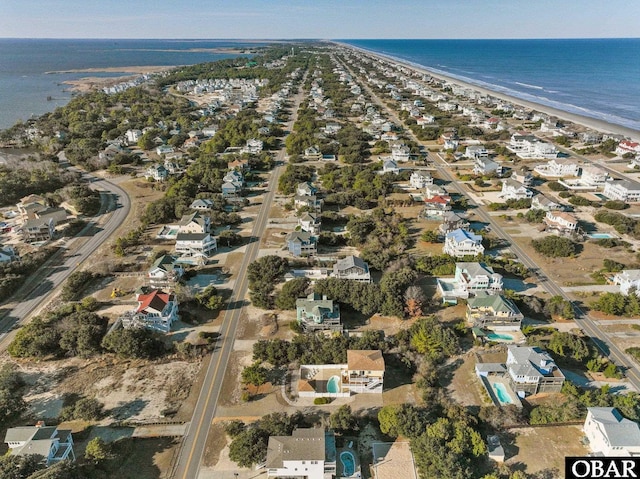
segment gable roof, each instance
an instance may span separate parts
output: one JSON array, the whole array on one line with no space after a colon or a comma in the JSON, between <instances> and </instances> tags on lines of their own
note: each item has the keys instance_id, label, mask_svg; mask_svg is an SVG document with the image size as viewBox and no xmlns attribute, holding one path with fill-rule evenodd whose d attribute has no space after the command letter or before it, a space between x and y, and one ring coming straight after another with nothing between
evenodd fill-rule
<instances>
[{"instance_id":1,"label":"gable roof","mask_svg":"<svg viewBox=\"0 0 640 479\"><path fill-rule=\"evenodd\" d=\"M501 312L516 315L521 314L516 305L510 300L500 294L494 295L490 295L483 291L480 291L475 294L477 296L467 299L468 309L488 308L492 309L495 313Z\"/></svg>"},{"instance_id":2,"label":"gable roof","mask_svg":"<svg viewBox=\"0 0 640 479\"><path fill-rule=\"evenodd\" d=\"M170 294L165 293L160 290L154 290L148 294L143 294L138 297L138 300L140 304L136 310L138 312L142 312L149 309L161 312L166 307L170 300Z\"/></svg>"},{"instance_id":3,"label":"gable roof","mask_svg":"<svg viewBox=\"0 0 640 479\"><path fill-rule=\"evenodd\" d=\"M616 408L606 407L589 407L588 410L591 414L594 420L600 423L611 447L640 446L640 426L635 422L628 419L624 418Z\"/></svg>"},{"instance_id":4,"label":"gable roof","mask_svg":"<svg viewBox=\"0 0 640 479\"><path fill-rule=\"evenodd\" d=\"M347 350L347 364L349 370L360 370L381 371L385 371L385 365L381 350Z\"/></svg>"},{"instance_id":5,"label":"gable roof","mask_svg":"<svg viewBox=\"0 0 640 479\"><path fill-rule=\"evenodd\" d=\"M366 272L368 272L368 265L365 261L358 257L353 255L351 255L337 261L334 266L334 269L338 271L348 269L355 266L362 269Z\"/></svg>"},{"instance_id":6,"label":"gable roof","mask_svg":"<svg viewBox=\"0 0 640 479\"><path fill-rule=\"evenodd\" d=\"M477 235L469 231L458 228L458 229L446 234L446 239L452 238L456 243L460 243L466 241L471 241L474 243L482 243L482 235Z\"/></svg>"},{"instance_id":7,"label":"gable roof","mask_svg":"<svg viewBox=\"0 0 640 479\"><path fill-rule=\"evenodd\" d=\"M174 270L176 266L175 261L176 263L176 258L170 255L162 255L155 260L151 268L151 270L158 268L164 271L168 272Z\"/></svg>"}]
</instances>

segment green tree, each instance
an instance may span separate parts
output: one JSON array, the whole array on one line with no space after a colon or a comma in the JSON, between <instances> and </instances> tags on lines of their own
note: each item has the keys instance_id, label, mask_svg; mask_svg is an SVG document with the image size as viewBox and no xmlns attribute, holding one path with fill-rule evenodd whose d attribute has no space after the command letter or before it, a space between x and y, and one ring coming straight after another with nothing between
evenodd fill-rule
<instances>
[{"instance_id":1,"label":"green tree","mask_svg":"<svg viewBox=\"0 0 640 479\"><path fill-rule=\"evenodd\" d=\"M531 243L534 248L538 253L551 257L566 257L574 255L577 253L577 248L576 243L567 238L556 236L547 236L538 240L532 240Z\"/></svg>"},{"instance_id":2,"label":"green tree","mask_svg":"<svg viewBox=\"0 0 640 479\"><path fill-rule=\"evenodd\" d=\"M102 347L107 350L125 358L144 359L152 359L161 355L164 350L164 345L157 334L144 328L134 328L130 329L118 329L106 335L102 342Z\"/></svg>"},{"instance_id":3,"label":"green tree","mask_svg":"<svg viewBox=\"0 0 640 479\"><path fill-rule=\"evenodd\" d=\"M305 296L310 284L310 279L303 277L301 278L295 278L292 280L288 281L283 285L282 289L278 294L275 301L275 304L277 308L285 310L292 310L296 308L296 301L297 299Z\"/></svg>"},{"instance_id":4,"label":"green tree","mask_svg":"<svg viewBox=\"0 0 640 479\"><path fill-rule=\"evenodd\" d=\"M253 364L244 368L241 374L241 379L244 384L250 384L258 387L266 383L268 375L268 370L262 366L259 362L254 362Z\"/></svg>"},{"instance_id":5,"label":"green tree","mask_svg":"<svg viewBox=\"0 0 640 479\"><path fill-rule=\"evenodd\" d=\"M87 443L85 450L85 459L94 463L97 464L105 460L109 457L109 447L100 437L96 437Z\"/></svg>"},{"instance_id":6,"label":"green tree","mask_svg":"<svg viewBox=\"0 0 640 479\"><path fill-rule=\"evenodd\" d=\"M261 429L255 427L249 427L235 437L232 441L229 448L229 458L241 467L251 467L255 464L264 462L266 458L268 436Z\"/></svg>"},{"instance_id":7,"label":"green tree","mask_svg":"<svg viewBox=\"0 0 640 479\"><path fill-rule=\"evenodd\" d=\"M352 413L351 407L348 405L343 405L330 415L329 422L331 428L341 433L349 432L350 433L358 430L358 424L357 420Z\"/></svg>"}]
</instances>

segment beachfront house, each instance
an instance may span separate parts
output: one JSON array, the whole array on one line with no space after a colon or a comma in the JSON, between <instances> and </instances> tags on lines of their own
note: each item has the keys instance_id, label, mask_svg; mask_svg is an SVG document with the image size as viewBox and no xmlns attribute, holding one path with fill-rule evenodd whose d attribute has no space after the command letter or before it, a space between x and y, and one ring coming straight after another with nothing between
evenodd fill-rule
<instances>
[{"instance_id":1,"label":"beachfront house","mask_svg":"<svg viewBox=\"0 0 640 479\"><path fill-rule=\"evenodd\" d=\"M531 205L530 209L539 209L544 211L557 210L562 210L562 205L541 194L537 194L532 197Z\"/></svg>"},{"instance_id":2,"label":"beachfront house","mask_svg":"<svg viewBox=\"0 0 640 479\"><path fill-rule=\"evenodd\" d=\"M178 282L184 273L184 269L177 262L177 258L170 255L162 255L156 259L146 275L151 286L157 288L170 286Z\"/></svg>"},{"instance_id":3,"label":"beachfront house","mask_svg":"<svg viewBox=\"0 0 640 479\"><path fill-rule=\"evenodd\" d=\"M151 180L159 182L163 182L168 178L169 174L168 170L162 165L152 165L145 171L144 176L147 180Z\"/></svg>"},{"instance_id":4,"label":"beachfront house","mask_svg":"<svg viewBox=\"0 0 640 479\"><path fill-rule=\"evenodd\" d=\"M580 182L583 186L599 188L603 187L609 180L609 175L607 171L601 168L594 166L588 166L582 168L580 179Z\"/></svg>"},{"instance_id":5,"label":"beachfront house","mask_svg":"<svg viewBox=\"0 0 640 479\"><path fill-rule=\"evenodd\" d=\"M637 422L624 418L616 408L610 407L587 407L587 415L583 428L585 435L589 442L589 447L594 455L611 457L612 456L640 456L640 427Z\"/></svg>"},{"instance_id":6,"label":"beachfront house","mask_svg":"<svg viewBox=\"0 0 640 479\"><path fill-rule=\"evenodd\" d=\"M500 294L491 294L487 291L476 291L474 297L468 299L467 306L466 318L477 327L506 331L519 331L521 322L524 317L513 301Z\"/></svg>"},{"instance_id":7,"label":"beachfront house","mask_svg":"<svg viewBox=\"0 0 640 479\"><path fill-rule=\"evenodd\" d=\"M553 230L562 234L570 234L575 232L578 226L578 221L576 217L570 213L556 210L548 210L544 219L543 220L547 230Z\"/></svg>"},{"instance_id":8,"label":"beachfront house","mask_svg":"<svg viewBox=\"0 0 640 479\"><path fill-rule=\"evenodd\" d=\"M432 197L423 199L424 203L423 217L428 218L442 218L446 212L451 211L451 196L446 196L437 195Z\"/></svg>"},{"instance_id":9,"label":"beachfront house","mask_svg":"<svg viewBox=\"0 0 640 479\"><path fill-rule=\"evenodd\" d=\"M420 190L424 189L428 185L432 185L434 181L432 177L429 172L424 172L414 171L410 177L410 186L412 189L416 189Z\"/></svg>"},{"instance_id":10,"label":"beachfront house","mask_svg":"<svg viewBox=\"0 0 640 479\"><path fill-rule=\"evenodd\" d=\"M484 253L484 247L482 244L482 236L463 229L457 229L445 235L445 243L443 249L444 253L454 257L475 256Z\"/></svg>"},{"instance_id":11,"label":"beachfront house","mask_svg":"<svg viewBox=\"0 0 640 479\"><path fill-rule=\"evenodd\" d=\"M321 218L319 214L306 212L298 219L298 225L301 231L312 233L314 235L318 235L320 230L321 222Z\"/></svg>"},{"instance_id":12,"label":"beachfront house","mask_svg":"<svg viewBox=\"0 0 640 479\"><path fill-rule=\"evenodd\" d=\"M503 180L502 185L502 190L497 196L505 200L511 199L516 200L532 198L534 193L522 184L510 178L507 179Z\"/></svg>"},{"instance_id":13,"label":"beachfront house","mask_svg":"<svg viewBox=\"0 0 640 479\"><path fill-rule=\"evenodd\" d=\"M474 159L474 166L473 170L474 174L479 175L490 175L494 174L498 176L502 175L504 171L502 165L492 160L488 157L480 157Z\"/></svg>"},{"instance_id":14,"label":"beachfront house","mask_svg":"<svg viewBox=\"0 0 640 479\"><path fill-rule=\"evenodd\" d=\"M580 168L576 162L568 158L554 158L544 164L538 165L534 168L534 172L544 177L556 177L560 178L571 177L578 177Z\"/></svg>"},{"instance_id":15,"label":"beachfront house","mask_svg":"<svg viewBox=\"0 0 640 479\"><path fill-rule=\"evenodd\" d=\"M364 282L371 283L371 277L368 264L363 260L356 256L351 255L339 260L334 264L331 276L340 279L347 279L353 281Z\"/></svg>"},{"instance_id":16,"label":"beachfront house","mask_svg":"<svg viewBox=\"0 0 640 479\"><path fill-rule=\"evenodd\" d=\"M317 191L317 188L316 188L308 182L302 182L297 185L296 194L296 196L311 196L316 195Z\"/></svg>"},{"instance_id":17,"label":"beachfront house","mask_svg":"<svg viewBox=\"0 0 640 479\"><path fill-rule=\"evenodd\" d=\"M21 456L34 455L48 466L66 460L75 461L75 454L73 449L74 443L71 430L66 430L60 429L56 426L48 426L42 421L40 421L33 426L25 426L9 428L6 433L4 441L9 447L9 454L15 456Z\"/></svg>"},{"instance_id":18,"label":"beachfront house","mask_svg":"<svg viewBox=\"0 0 640 479\"><path fill-rule=\"evenodd\" d=\"M392 159L388 159L383 162L383 168L382 172L385 173L399 174L400 170L396 161Z\"/></svg>"},{"instance_id":19,"label":"beachfront house","mask_svg":"<svg viewBox=\"0 0 640 479\"><path fill-rule=\"evenodd\" d=\"M214 204L213 200L209 199L196 199L189 205L190 209L194 209L200 211L210 211L214 208Z\"/></svg>"},{"instance_id":20,"label":"beachfront house","mask_svg":"<svg viewBox=\"0 0 640 479\"><path fill-rule=\"evenodd\" d=\"M296 300L296 315L298 323L305 331L327 330L338 331L342 330L339 305L325 296L321 296L315 293L312 293L305 298Z\"/></svg>"},{"instance_id":21,"label":"beachfront house","mask_svg":"<svg viewBox=\"0 0 640 479\"><path fill-rule=\"evenodd\" d=\"M541 141L533 135L514 134L511 138L508 147L508 149L516 154L519 158L526 159L550 159L557 158L558 152L554 145Z\"/></svg>"},{"instance_id":22,"label":"beachfront house","mask_svg":"<svg viewBox=\"0 0 640 479\"><path fill-rule=\"evenodd\" d=\"M309 256L317 254L317 238L310 233L305 231L295 231L288 234L286 238L287 249L294 257Z\"/></svg>"},{"instance_id":23,"label":"beachfront house","mask_svg":"<svg viewBox=\"0 0 640 479\"><path fill-rule=\"evenodd\" d=\"M333 432L320 428L299 428L294 430L291 436L270 436L268 440L266 461L265 466L268 478L298 479L325 479L334 477L337 471L337 451Z\"/></svg>"},{"instance_id":24,"label":"beachfront house","mask_svg":"<svg viewBox=\"0 0 640 479\"><path fill-rule=\"evenodd\" d=\"M178 233L176 237L176 241L174 249L181 261L195 261L199 263L204 263L217 249L217 243L216 238L209 233Z\"/></svg>"},{"instance_id":25,"label":"beachfront house","mask_svg":"<svg viewBox=\"0 0 640 479\"><path fill-rule=\"evenodd\" d=\"M124 328L135 328L142 327L153 330L166 333L170 331L172 323L178 320L178 303L174 293L166 293L159 289L152 289L146 292L137 293L136 298L138 305L135 309L127 312L120 318Z\"/></svg>"},{"instance_id":26,"label":"beachfront house","mask_svg":"<svg viewBox=\"0 0 640 479\"><path fill-rule=\"evenodd\" d=\"M469 228L470 224L467 219L460 215L460 214L453 211L446 211L442 216L442 223L439 227L439 232L445 235L448 233L457 229L461 229L465 230Z\"/></svg>"},{"instance_id":27,"label":"beachfront house","mask_svg":"<svg viewBox=\"0 0 640 479\"><path fill-rule=\"evenodd\" d=\"M304 158L308 160L313 161L320 160L322 157L322 153L320 149L317 145L316 145L309 147L304 150Z\"/></svg>"},{"instance_id":28,"label":"beachfront house","mask_svg":"<svg viewBox=\"0 0 640 479\"><path fill-rule=\"evenodd\" d=\"M605 196L613 200L618 200L629 203L633 203L640 202L640 184L636 181L628 179L622 179L624 180L609 181L605 183L603 193Z\"/></svg>"},{"instance_id":29,"label":"beachfront house","mask_svg":"<svg viewBox=\"0 0 640 479\"><path fill-rule=\"evenodd\" d=\"M618 143L615 152L616 154L622 156L628 154L636 155L640 154L640 143L634 141L628 140L623 140Z\"/></svg>"},{"instance_id":30,"label":"beachfront house","mask_svg":"<svg viewBox=\"0 0 640 479\"><path fill-rule=\"evenodd\" d=\"M514 391L522 398L528 395L532 395L544 392L560 392L565 378L563 374L549 354L549 353L538 347L527 347L511 345L508 347L506 364L510 388Z\"/></svg>"},{"instance_id":31,"label":"beachfront house","mask_svg":"<svg viewBox=\"0 0 640 479\"><path fill-rule=\"evenodd\" d=\"M513 170L511 177L514 180L522 184L527 187L531 186L533 183L534 177L528 169L524 167L520 167Z\"/></svg>"},{"instance_id":32,"label":"beachfront house","mask_svg":"<svg viewBox=\"0 0 640 479\"><path fill-rule=\"evenodd\" d=\"M634 290L640 296L640 269L626 269L622 271L615 274L612 278L612 282L616 285L620 285L620 292L625 295L627 295Z\"/></svg>"}]
</instances>

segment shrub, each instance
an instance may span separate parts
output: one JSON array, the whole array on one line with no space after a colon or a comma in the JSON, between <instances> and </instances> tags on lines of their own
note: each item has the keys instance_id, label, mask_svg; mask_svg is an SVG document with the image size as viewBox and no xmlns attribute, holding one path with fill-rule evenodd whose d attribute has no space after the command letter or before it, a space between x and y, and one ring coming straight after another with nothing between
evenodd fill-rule
<instances>
[{"instance_id":1,"label":"shrub","mask_svg":"<svg viewBox=\"0 0 640 479\"><path fill-rule=\"evenodd\" d=\"M314 399L314 405L323 405L328 404L331 402L331 398L325 397L318 397Z\"/></svg>"},{"instance_id":2,"label":"shrub","mask_svg":"<svg viewBox=\"0 0 640 479\"><path fill-rule=\"evenodd\" d=\"M568 189L557 181L551 181L553 182L548 182L547 185L549 189L556 192L565 191Z\"/></svg>"},{"instance_id":3,"label":"shrub","mask_svg":"<svg viewBox=\"0 0 640 479\"><path fill-rule=\"evenodd\" d=\"M603 204L604 208L610 209L613 210L623 210L629 208L628 204L622 201L618 200L610 200L608 201L607 201Z\"/></svg>"},{"instance_id":4,"label":"shrub","mask_svg":"<svg viewBox=\"0 0 640 479\"><path fill-rule=\"evenodd\" d=\"M555 236L548 236L538 240L532 240L531 244L538 253L551 257L568 257L577 254L577 244L567 238Z\"/></svg>"}]
</instances>

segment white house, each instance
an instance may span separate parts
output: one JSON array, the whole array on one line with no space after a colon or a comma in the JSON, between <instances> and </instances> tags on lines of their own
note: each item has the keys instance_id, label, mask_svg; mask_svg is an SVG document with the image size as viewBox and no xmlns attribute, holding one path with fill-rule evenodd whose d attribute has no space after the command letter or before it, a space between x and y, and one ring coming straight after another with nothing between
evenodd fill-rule
<instances>
[{"instance_id":1,"label":"white house","mask_svg":"<svg viewBox=\"0 0 640 479\"><path fill-rule=\"evenodd\" d=\"M608 172L601 168L594 166L587 166L582 169L580 177L580 183L585 186L596 187L603 187L609 179L609 175Z\"/></svg>"},{"instance_id":2,"label":"white house","mask_svg":"<svg viewBox=\"0 0 640 479\"><path fill-rule=\"evenodd\" d=\"M334 434L322 428L299 428L294 430L291 436L269 436L265 466L268 478L305 479L324 479L334 477L337 470L337 454Z\"/></svg>"},{"instance_id":3,"label":"white house","mask_svg":"<svg viewBox=\"0 0 640 479\"><path fill-rule=\"evenodd\" d=\"M515 199L515 200L531 198L533 197L533 192L527 188L522 184L516 181L509 178L510 179L503 180L501 192L497 196L506 200L511 199Z\"/></svg>"},{"instance_id":4,"label":"white house","mask_svg":"<svg viewBox=\"0 0 640 479\"><path fill-rule=\"evenodd\" d=\"M619 142L617 147L615 151L616 154L621 156L628 153L636 154L640 154L640 143L629 140L623 140Z\"/></svg>"},{"instance_id":5,"label":"white house","mask_svg":"<svg viewBox=\"0 0 640 479\"><path fill-rule=\"evenodd\" d=\"M554 145L541 141L533 135L528 135L514 134L511 138L508 148L515 153L519 157L525 159L550 159L557 158L558 152Z\"/></svg>"},{"instance_id":6,"label":"white house","mask_svg":"<svg viewBox=\"0 0 640 479\"><path fill-rule=\"evenodd\" d=\"M475 159L482 158L487 159L489 155L487 149L482 145L472 145L466 147L464 156L471 159Z\"/></svg>"},{"instance_id":7,"label":"white house","mask_svg":"<svg viewBox=\"0 0 640 479\"><path fill-rule=\"evenodd\" d=\"M296 194L298 196L312 196L316 194L317 190L317 189L308 182L302 182L297 185Z\"/></svg>"},{"instance_id":8,"label":"white house","mask_svg":"<svg viewBox=\"0 0 640 479\"><path fill-rule=\"evenodd\" d=\"M371 282L371 277L368 264L363 260L356 256L351 255L339 260L334 264L331 276L336 278L362 282Z\"/></svg>"},{"instance_id":9,"label":"white house","mask_svg":"<svg viewBox=\"0 0 640 479\"><path fill-rule=\"evenodd\" d=\"M511 389L517 393L520 397L524 397L529 394L536 394L542 392L560 392L564 380L564 376L551 357L547 352L537 347L508 346L508 350L506 364L510 382Z\"/></svg>"},{"instance_id":10,"label":"white house","mask_svg":"<svg viewBox=\"0 0 640 479\"><path fill-rule=\"evenodd\" d=\"M125 134L126 140L128 145L132 145L137 144L142 135L142 131L138 129L130 129L125 132Z\"/></svg>"},{"instance_id":11,"label":"white house","mask_svg":"<svg viewBox=\"0 0 640 479\"><path fill-rule=\"evenodd\" d=\"M620 292L623 294L628 295L633 288L640 296L640 270L636 269L627 269L629 270L624 270L615 274L612 279L613 283L620 286Z\"/></svg>"},{"instance_id":12,"label":"white house","mask_svg":"<svg viewBox=\"0 0 640 479\"><path fill-rule=\"evenodd\" d=\"M470 232L462 229L458 229L446 234L443 250L444 253L454 257L475 256L484 253L484 247L482 244L482 236Z\"/></svg>"},{"instance_id":13,"label":"white house","mask_svg":"<svg viewBox=\"0 0 640 479\"><path fill-rule=\"evenodd\" d=\"M146 275L152 287L165 287L176 283L181 278L184 273L184 269L176 262L178 258L168 255L163 255L156 259Z\"/></svg>"},{"instance_id":14,"label":"white house","mask_svg":"<svg viewBox=\"0 0 640 479\"><path fill-rule=\"evenodd\" d=\"M552 210L548 210L543 221L547 228L555 230L561 233L572 233L576 231L578 224L577 218L573 215L567 212Z\"/></svg>"},{"instance_id":15,"label":"white house","mask_svg":"<svg viewBox=\"0 0 640 479\"><path fill-rule=\"evenodd\" d=\"M310 233L314 235L318 235L320 230L321 223L321 219L319 215L314 213L305 212L298 220L298 224L301 230Z\"/></svg>"},{"instance_id":16,"label":"white house","mask_svg":"<svg viewBox=\"0 0 640 479\"><path fill-rule=\"evenodd\" d=\"M534 178L530 171L525 168L521 167L513 170L511 177L513 180L517 181L527 187L532 186Z\"/></svg>"},{"instance_id":17,"label":"white house","mask_svg":"<svg viewBox=\"0 0 640 479\"><path fill-rule=\"evenodd\" d=\"M158 145L156 149L156 153L159 155L165 155L170 154L175 152L174 148L172 146L168 145Z\"/></svg>"},{"instance_id":18,"label":"white house","mask_svg":"<svg viewBox=\"0 0 640 479\"><path fill-rule=\"evenodd\" d=\"M630 203L640 202L640 183L627 179L615 181L609 181L605 183L603 191L604 195L613 200L618 200Z\"/></svg>"},{"instance_id":19,"label":"white house","mask_svg":"<svg viewBox=\"0 0 640 479\"><path fill-rule=\"evenodd\" d=\"M397 162L392 159L389 159L383 162L383 173L388 173L399 174L400 170L398 166Z\"/></svg>"},{"instance_id":20,"label":"white house","mask_svg":"<svg viewBox=\"0 0 640 479\"><path fill-rule=\"evenodd\" d=\"M214 204L213 200L209 199L197 199L193 201L189 207L196 210L201 211L209 211L213 209L214 205Z\"/></svg>"},{"instance_id":21,"label":"white house","mask_svg":"<svg viewBox=\"0 0 640 479\"><path fill-rule=\"evenodd\" d=\"M409 161L410 157L410 148L405 145L392 145L392 157L394 161L399 162L405 162Z\"/></svg>"},{"instance_id":22,"label":"white house","mask_svg":"<svg viewBox=\"0 0 640 479\"><path fill-rule=\"evenodd\" d=\"M121 318L123 327L128 328L141 327L162 332L169 332L171 328L171 324L178 319L178 304L174 294L165 292L158 289L154 289L145 294L138 294L136 298L138 305L136 309L126 313Z\"/></svg>"},{"instance_id":23,"label":"white house","mask_svg":"<svg viewBox=\"0 0 640 479\"><path fill-rule=\"evenodd\" d=\"M209 233L178 233L176 237L175 251L180 257L185 259L192 258L201 262L204 261L214 253L217 249L217 243L216 238Z\"/></svg>"},{"instance_id":24,"label":"white house","mask_svg":"<svg viewBox=\"0 0 640 479\"><path fill-rule=\"evenodd\" d=\"M625 418L621 414L616 408L608 407L588 407L585 422L583 426L583 430L589 442L589 446L592 452L597 455L612 456L640 456L640 426L635 422Z\"/></svg>"},{"instance_id":25,"label":"white house","mask_svg":"<svg viewBox=\"0 0 640 479\"><path fill-rule=\"evenodd\" d=\"M70 430L61 430L54 426L46 426L44 422L40 421L34 426L28 426L16 427L7 429L4 441L10 449L10 454L17 456L36 455L40 457L47 466L51 465L64 460L68 460L75 461L75 454L73 449L74 441Z\"/></svg>"},{"instance_id":26,"label":"white house","mask_svg":"<svg viewBox=\"0 0 640 479\"><path fill-rule=\"evenodd\" d=\"M570 159L562 158L564 159L554 158L544 164L539 165L534 168L534 171L540 175L546 177L558 177L562 178L567 177L578 177L580 166Z\"/></svg>"},{"instance_id":27,"label":"white house","mask_svg":"<svg viewBox=\"0 0 640 479\"><path fill-rule=\"evenodd\" d=\"M532 197L531 205L530 209L540 209L545 211L556 210L562 210L562 205L556 202L541 194L537 194Z\"/></svg>"},{"instance_id":28,"label":"white house","mask_svg":"<svg viewBox=\"0 0 640 479\"><path fill-rule=\"evenodd\" d=\"M304 150L304 158L310 160L320 160L322 157L322 153L318 146L314 144L314 146L309 147Z\"/></svg>"},{"instance_id":29,"label":"white house","mask_svg":"<svg viewBox=\"0 0 640 479\"><path fill-rule=\"evenodd\" d=\"M484 263L476 262L456 262L455 275L452 281L442 278L437 278L437 287L445 303L457 303L457 298L466 298L479 292L500 293L503 289L503 280L502 276Z\"/></svg>"},{"instance_id":30,"label":"white house","mask_svg":"<svg viewBox=\"0 0 640 479\"><path fill-rule=\"evenodd\" d=\"M169 174L168 170L162 165L151 165L145 172L144 177L147 179L152 179L155 181L160 181L160 182L164 181L168 178Z\"/></svg>"},{"instance_id":31,"label":"white house","mask_svg":"<svg viewBox=\"0 0 640 479\"><path fill-rule=\"evenodd\" d=\"M499 176L503 175L503 169L502 165L492 160L488 157L478 157L474 159L474 166L473 170L474 174L479 175L486 175L495 174Z\"/></svg>"},{"instance_id":32,"label":"white house","mask_svg":"<svg viewBox=\"0 0 640 479\"><path fill-rule=\"evenodd\" d=\"M432 177L428 172L424 172L414 171L410 177L410 184L411 188L415 189L419 189L419 190L424 188L428 185L432 185L434 181Z\"/></svg>"},{"instance_id":33,"label":"white house","mask_svg":"<svg viewBox=\"0 0 640 479\"><path fill-rule=\"evenodd\" d=\"M263 148L263 141L253 138L247 141L245 146L242 151L252 154L259 154L262 152Z\"/></svg>"}]
</instances>

